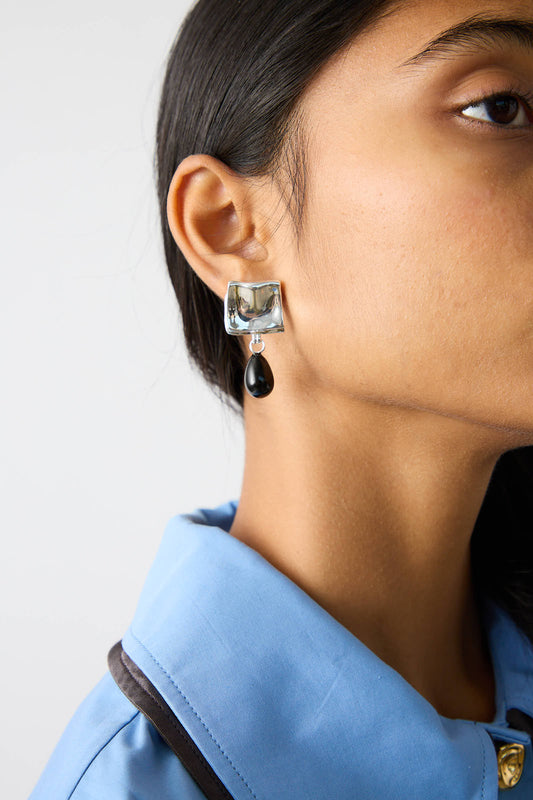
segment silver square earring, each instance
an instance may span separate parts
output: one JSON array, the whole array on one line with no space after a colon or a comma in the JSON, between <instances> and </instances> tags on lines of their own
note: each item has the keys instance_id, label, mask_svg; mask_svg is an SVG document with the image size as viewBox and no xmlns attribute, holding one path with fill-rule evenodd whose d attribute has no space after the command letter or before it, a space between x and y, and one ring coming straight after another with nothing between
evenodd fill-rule
<instances>
[{"instance_id":1,"label":"silver square earring","mask_svg":"<svg viewBox=\"0 0 533 800\"><path fill-rule=\"evenodd\" d=\"M274 385L274 380L271 368L265 357L261 355L265 347L265 342L261 339L262 334L284 331L280 281L249 282L229 281L224 302L224 318L226 332L233 335L253 334L249 347L252 354L246 366L244 377L245 388L252 397L264 397L271 393Z\"/></svg>"}]
</instances>

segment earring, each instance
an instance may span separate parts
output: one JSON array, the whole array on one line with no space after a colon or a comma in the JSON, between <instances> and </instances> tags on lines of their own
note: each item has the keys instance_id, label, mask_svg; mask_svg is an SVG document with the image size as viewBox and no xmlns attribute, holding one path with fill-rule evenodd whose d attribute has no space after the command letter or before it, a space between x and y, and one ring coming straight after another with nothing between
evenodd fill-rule
<instances>
[{"instance_id":1,"label":"earring","mask_svg":"<svg viewBox=\"0 0 533 800\"><path fill-rule=\"evenodd\" d=\"M224 301L224 318L226 332L233 335L253 334L249 347L252 354L246 366L244 377L245 388L252 397L264 397L271 393L274 385L274 380L271 368L265 357L261 355L265 347L261 334L284 331L280 281L262 282L247 282L229 281ZM255 349L258 344L260 349Z\"/></svg>"}]
</instances>

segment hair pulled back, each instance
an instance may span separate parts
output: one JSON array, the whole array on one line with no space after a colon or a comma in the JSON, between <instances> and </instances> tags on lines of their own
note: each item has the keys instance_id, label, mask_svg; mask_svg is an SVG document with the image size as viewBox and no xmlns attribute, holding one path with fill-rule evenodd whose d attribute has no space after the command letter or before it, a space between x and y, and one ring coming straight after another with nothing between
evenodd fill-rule
<instances>
[{"instance_id":1,"label":"hair pulled back","mask_svg":"<svg viewBox=\"0 0 533 800\"><path fill-rule=\"evenodd\" d=\"M156 134L156 177L165 255L171 280L180 306L184 335L190 359L219 396L238 412L243 406L244 356L237 338L226 333L223 320L223 301L200 280L175 243L166 218L166 201L173 174L183 158L194 153L204 153L219 159L236 172L248 176L287 175L292 186L288 207L298 231L303 208L304 156L296 107L303 90L327 59L379 16L390 4L390 0L358 0L199 0L185 17L169 52L160 100Z\"/></svg>"},{"instance_id":2,"label":"hair pulled back","mask_svg":"<svg viewBox=\"0 0 533 800\"><path fill-rule=\"evenodd\" d=\"M222 400L242 414L244 357L236 337L226 334L223 319L223 301L198 278L177 246L167 222L166 203L171 180L180 162L191 153L203 153L213 156L238 173L248 176L287 175L291 191L287 204L298 233L304 208L305 172L305 138L298 120L298 101L307 85L329 58L398 3L384 0L198 0L185 17L168 54L160 99L156 132L155 170L165 256L171 281L180 307L185 340L190 359ZM523 447L503 453L495 466L471 539L474 584L505 608L533 642L533 447Z\"/></svg>"}]
</instances>

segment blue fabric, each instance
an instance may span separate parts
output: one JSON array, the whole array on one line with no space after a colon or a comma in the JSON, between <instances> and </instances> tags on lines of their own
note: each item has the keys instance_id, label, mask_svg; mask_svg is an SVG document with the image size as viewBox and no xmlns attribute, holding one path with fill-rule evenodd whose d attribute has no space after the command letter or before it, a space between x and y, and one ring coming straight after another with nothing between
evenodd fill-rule
<instances>
[{"instance_id":1,"label":"blue fabric","mask_svg":"<svg viewBox=\"0 0 533 800\"><path fill-rule=\"evenodd\" d=\"M508 727L504 716L512 706L533 716L533 646L505 611L485 597L482 610L496 677L496 717L492 723L443 717L397 672L380 659L293 582L252 549L228 533L238 504L234 499L214 509L201 509L169 519L158 553L142 591L133 621L123 638L123 647L158 689L236 800L416 800L498 800L533 800L533 753L530 735ZM205 797L151 725L121 693L108 673L76 711L30 798L34 800L198 800ZM496 753L493 739L526 745L524 772L517 786L504 792L498 790Z\"/></svg>"}]
</instances>

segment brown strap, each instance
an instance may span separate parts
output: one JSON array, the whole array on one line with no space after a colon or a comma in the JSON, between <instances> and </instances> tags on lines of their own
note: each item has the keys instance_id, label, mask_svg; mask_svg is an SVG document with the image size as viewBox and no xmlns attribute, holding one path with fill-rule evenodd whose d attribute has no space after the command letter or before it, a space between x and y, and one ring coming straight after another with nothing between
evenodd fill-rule
<instances>
[{"instance_id":1,"label":"brown strap","mask_svg":"<svg viewBox=\"0 0 533 800\"><path fill-rule=\"evenodd\" d=\"M118 686L134 706L138 708L150 721L196 782L208 800L234 800L218 776L156 688L122 648L122 642L118 641L108 653L108 663L111 674Z\"/></svg>"}]
</instances>

